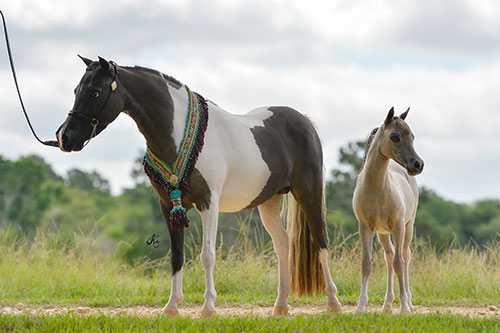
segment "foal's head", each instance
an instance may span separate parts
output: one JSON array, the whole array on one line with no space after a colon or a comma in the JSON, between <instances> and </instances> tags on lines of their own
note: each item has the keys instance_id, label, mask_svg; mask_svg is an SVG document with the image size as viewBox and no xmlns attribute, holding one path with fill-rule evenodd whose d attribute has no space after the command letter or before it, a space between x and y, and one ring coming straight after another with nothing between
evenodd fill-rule
<instances>
[{"instance_id":1,"label":"foal's head","mask_svg":"<svg viewBox=\"0 0 500 333\"><path fill-rule=\"evenodd\" d=\"M101 132L110 123L116 118L123 109L124 105L124 101L119 91L117 81L118 65L99 57L99 61L93 61L84 57L80 57L87 66L86 71L77 87L75 89L75 100L73 108L68 115L66 119L56 132L56 136L58 140L60 149L67 152L81 150L87 141Z\"/></svg>"},{"instance_id":2,"label":"foal's head","mask_svg":"<svg viewBox=\"0 0 500 333\"><path fill-rule=\"evenodd\" d=\"M424 162L415 151L413 145L414 135L405 120L410 108L398 117L394 115L394 108L391 108L383 124L380 128L378 137L380 154L385 157L393 159L407 170L409 175L417 175L421 173L424 166Z\"/></svg>"}]
</instances>

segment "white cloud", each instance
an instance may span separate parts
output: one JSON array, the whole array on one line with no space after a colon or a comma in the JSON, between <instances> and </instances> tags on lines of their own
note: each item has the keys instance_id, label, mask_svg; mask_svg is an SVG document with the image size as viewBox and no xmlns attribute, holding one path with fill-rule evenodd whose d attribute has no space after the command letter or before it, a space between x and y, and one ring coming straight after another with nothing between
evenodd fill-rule
<instances>
[{"instance_id":1,"label":"white cloud","mask_svg":"<svg viewBox=\"0 0 500 333\"><path fill-rule=\"evenodd\" d=\"M499 52L500 4L494 1L473 2L468 0L435 2L378 0L358 2L344 0L303 2L299 1L145 1L103 2L91 1L45 1L11 1L4 9L9 25L22 91L39 134L46 139L51 137L73 104L73 91L84 70L77 53L94 58L101 55L125 65L143 65L156 68L177 78L231 112L242 113L260 105L281 104L292 106L309 115L318 126L325 146L325 162L329 170L336 165L338 148L349 141L364 138L373 127L379 126L391 105L400 111L412 107L408 120L417 137L416 148L426 162L426 168L418 181L452 199L471 200L487 196L500 196L491 179L500 176L500 160L496 152L497 130L500 125L498 90L500 83L500 63L491 55ZM32 139L21 115L5 57L0 64L1 101L0 154L12 157L35 152L42 155L60 171L73 167L95 169L110 179L115 191L124 184L130 184L128 176L132 162L145 143L130 119L123 115L80 153L66 154L40 146Z\"/></svg>"}]
</instances>

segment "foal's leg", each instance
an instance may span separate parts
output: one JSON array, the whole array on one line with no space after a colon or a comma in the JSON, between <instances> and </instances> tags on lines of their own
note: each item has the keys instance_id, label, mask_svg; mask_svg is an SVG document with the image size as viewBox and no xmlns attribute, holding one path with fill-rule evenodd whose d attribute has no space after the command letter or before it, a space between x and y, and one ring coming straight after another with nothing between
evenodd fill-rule
<instances>
[{"instance_id":1,"label":"foal's leg","mask_svg":"<svg viewBox=\"0 0 500 333\"><path fill-rule=\"evenodd\" d=\"M410 289L409 278L409 267L411 260L411 249L410 247L413 234L413 222L407 224L406 228L404 245L403 246L403 256L405 264L404 269L404 274L405 290L407 294L408 300L407 298L407 303L410 310L412 310L412 294Z\"/></svg>"},{"instance_id":2,"label":"foal's leg","mask_svg":"<svg viewBox=\"0 0 500 333\"><path fill-rule=\"evenodd\" d=\"M170 224L169 222L170 208L166 207L160 200L160 206L162 214L167 224L171 241L171 264L172 268L171 291L169 301L162 310L163 313L171 317L174 317L178 315L178 311L177 306L183 301L182 282L183 265L184 257L183 251L184 243L184 230L171 230Z\"/></svg>"},{"instance_id":3,"label":"foal's leg","mask_svg":"<svg viewBox=\"0 0 500 333\"><path fill-rule=\"evenodd\" d=\"M408 297L405 286L404 271L404 264L403 253L402 255L405 239L405 227L404 223L398 223L394 228L392 236L394 240L395 246L395 255L393 263L394 270L398 278L399 286L400 313L410 312L411 311L408 305Z\"/></svg>"},{"instance_id":4,"label":"foal's leg","mask_svg":"<svg viewBox=\"0 0 500 333\"><path fill-rule=\"evenodd\" d=\"M288 237L282 223L280 215L280 205L281 195L276 195L258 207L261 218L265 228L272 238L274 249L278 258L279 282L278 291L278 295L274 306L273 315L286 314L288 313L287 299L290 291L289 284L288 259L288 253L289 249L288 242Z\"/></svg>"},{"instance_id":5,"label":"foal's leg","mask_svg":"<svg viewBox=\"0 0 500 333\"><path fill-rule=\"evenodd\" d=\"M219 201L218 197L212 196L210 206L207 210L201 211L199 212L201 216L203 233L202 248L200 257L205 274L205 299L201 314L201 318L210 317L216 314L215 303L217 294L215 289L213 275L215 263L216 237L218 224L218 213Z\"/></svg>"},{"instance_id":6,"label":"foal's leg","mask_svg":"<svg viewBox=\"0 0 500 333\"><path fill-rule=\"evenodd\" d=\"M365 312L365 307L368 301L368 279L371 272L372 265L372 261L371 257L373 237L373 233L365 223L359 222L359 231L362 248L362 282L358 306L355 312L361 313Z\"/></svg>"},{"instance_id":7,"label":"foal's leg","mask_svg":"<svg viewBox=\"0 0 500 333\"><path fill-rule=\"evenodd\" d=\"M393 281L394 273L393 268L394 252L394 248L390 239L390 234L378 234L378 239L384 250L384 257L386 262L387 268L387 285L385 299L383 306L383 311L388 312L392 312L392 304L394 300L394 285Z\"/></svg>"}]
</instances>

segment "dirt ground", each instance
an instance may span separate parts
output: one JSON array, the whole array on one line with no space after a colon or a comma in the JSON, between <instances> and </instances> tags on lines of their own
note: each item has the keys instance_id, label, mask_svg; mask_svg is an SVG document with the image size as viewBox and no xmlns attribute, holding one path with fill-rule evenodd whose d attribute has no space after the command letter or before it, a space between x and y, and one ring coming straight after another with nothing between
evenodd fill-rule
<instances>
[{"instance_id":1,"label":"dirt ground","mask_svg":"<svg viewBox=\"0 0 500 333\"><path fill-rule=\"evenodd\" d=\"M8 306L0 306L0 315L4 314L19 315L23 314L40 315L54 315L72 313L83 315L98 315L102 314L110 316L119 315L132 315L155 316L161 313L161 308L141 306L112 308L108 307L62 306L48 305L29 305L21 303ZM495 317L500 319L500 307L496 305L474 306L443 306L429 307L416 305L413 309L413 313L424 314L440 313L443 314L451 314L476 318L485 317ZM266 307L249 304L244 304L236 306L226 306L222 305L217 308L218 315L226 317L238 317L247 316L266 317L271 315L272 311L272 307ZM326 306L319 304L296 304L289 307L289 316L308 315L319 315L326 313ZM199 318L201 311L201 305L187 305L179 307L180 316L195 318ZM381 312L381 306L375 305L369 305L366 312ZM355 313L355 306L351 305L347 305L343 307L343 313ZM399 313L398 308L396 306L393 313Z\"/></svg>"}]
</instances>

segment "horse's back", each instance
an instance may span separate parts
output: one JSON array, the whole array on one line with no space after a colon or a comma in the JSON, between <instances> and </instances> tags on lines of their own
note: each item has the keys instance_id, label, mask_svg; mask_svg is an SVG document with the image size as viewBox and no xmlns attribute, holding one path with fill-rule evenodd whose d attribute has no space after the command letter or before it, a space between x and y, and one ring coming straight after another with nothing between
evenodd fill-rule
<instances>
[{"instance_id":1,"label":"horse's back","mask_svg":"<svg viewBox=\"0 0 500 333\"><path fill-rule=\"evenodd\" d=\"M221 188L221 198L220 205L221 211L235 211L259 205L278 193L285 193L289 190L294 178L303 174L302 169L307 168L313 173L322 173L322 152L319 137L313 125L309 119L297 111L289 107L274 106L257 108L243 115L234 115L224 111L218 112L214 110L209 119L209 127L207 131L207 148L205 154L213 156L212 154L218 155L220 172L226 172L218 177Z\"/></svg>"}]
</instances>

